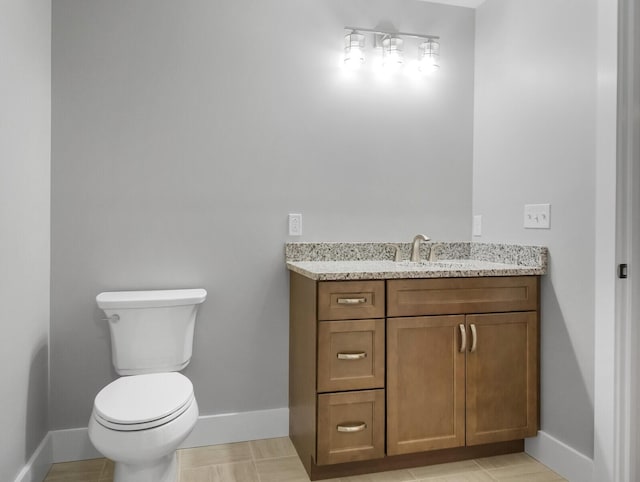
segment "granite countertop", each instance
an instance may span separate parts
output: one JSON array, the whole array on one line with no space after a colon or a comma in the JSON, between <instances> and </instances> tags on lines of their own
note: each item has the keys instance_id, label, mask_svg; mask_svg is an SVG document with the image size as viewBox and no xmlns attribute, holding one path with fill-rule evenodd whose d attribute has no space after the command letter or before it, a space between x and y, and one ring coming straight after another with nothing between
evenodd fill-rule
<instances>
[{"instance_id":1,"label":"granite countertop","mask_svg":"<svg viewBox=\"0 0 640 482\"><path fill-rule=\"evenodd\" d=\"M312 279L321 281L344 280L469 277L540 275L546 274L548 253L546 247L497 244L475 243L424 243L421 247L421 262L408 262L411 243L287 243L285 247L285 261L288 269ZM394 262L397 250L404 261Z\"/></svg>"}]
</instances>

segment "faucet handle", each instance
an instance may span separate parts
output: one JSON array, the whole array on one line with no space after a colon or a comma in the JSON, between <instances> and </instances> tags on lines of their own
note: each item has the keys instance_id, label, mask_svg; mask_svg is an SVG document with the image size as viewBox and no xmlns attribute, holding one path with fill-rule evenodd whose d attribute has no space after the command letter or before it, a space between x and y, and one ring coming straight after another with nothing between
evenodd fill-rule
<instances>
[{"instance_id":1,"label":"faucet handle","mask_svg":"<svg viewBox=\"0 0 640 482\"><path fill-rule=\"evenodd\" d=\"M395 262L401 262L402 260L401 250L399 245L396 245L394 246L395 250L395 254L394 258Z\"/></svg>"}]
</instances>

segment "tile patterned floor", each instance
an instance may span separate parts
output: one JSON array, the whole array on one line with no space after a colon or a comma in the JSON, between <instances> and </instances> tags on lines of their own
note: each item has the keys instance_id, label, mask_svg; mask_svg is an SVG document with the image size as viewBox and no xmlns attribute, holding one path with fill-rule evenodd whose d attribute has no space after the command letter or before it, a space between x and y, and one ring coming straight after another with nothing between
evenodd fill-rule
<instances>
[{"instance_id":1,"label":"tile patterned floor","mask_svg":"<svg viewBox=\"0 0 640 482\"><path fill-rule=\"evenodd\" d=\"M178 450L180 473L180 482L309 482L308 477L289 439L287 437ZM332 482L399 482L414 481L437 482L530 482L564 481L566 480L524 453L480 459L337 479L331 479ZM82 461L54 464L44 482L113 482L113 463L105 458Z\"/></svg>"}]
</instances>

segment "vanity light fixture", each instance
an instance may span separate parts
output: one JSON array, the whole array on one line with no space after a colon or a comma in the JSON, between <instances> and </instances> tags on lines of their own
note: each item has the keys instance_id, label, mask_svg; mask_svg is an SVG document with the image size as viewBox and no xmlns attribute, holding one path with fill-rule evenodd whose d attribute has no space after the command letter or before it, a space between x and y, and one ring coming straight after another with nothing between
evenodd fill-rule
<instances>
[{"instance_id":1,"label":"vanity light fixture","mask_svg":"<svg viewBox=\"0 0 640 482\"><path fill-rule=\"evenodd\" d=\"M405 38L416 39L421 41L418 47L417 63L419 71L426 73L437 71L440 67L439 54L439 36L411 33L386 31L384 30L345 26L344 28L348 31L344 38L344 65L355 69L365 62L365 36L362 32L373 34L373 47L382 51L382 65L386 71L396 71L401 69L405 63L404 50Z\"/></svg>"}]
</instances>

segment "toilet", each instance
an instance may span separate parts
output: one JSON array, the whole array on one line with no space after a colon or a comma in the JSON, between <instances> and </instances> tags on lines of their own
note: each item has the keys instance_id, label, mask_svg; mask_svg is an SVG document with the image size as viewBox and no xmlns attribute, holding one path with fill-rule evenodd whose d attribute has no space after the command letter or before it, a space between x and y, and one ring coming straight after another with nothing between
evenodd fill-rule
<instances>
[{"instance_id":1,"label":"toilet","mask_svg":"<svg viewBox=\"0 0 640 482\"><path fill-rule=\"evenodd\" d=\"M114 482L178 482L178 472L176 451L195 426L199 412L191 381L179 372L189 364L192 354L194 327L198 306L205 301L207 294L204 289L104 292L96 297L97 304L106 314L111 336L112 362L120 377L105 387L96 395L88 429L89 437L98 451L115 462Z\"/></svg>"}]
</instances>

